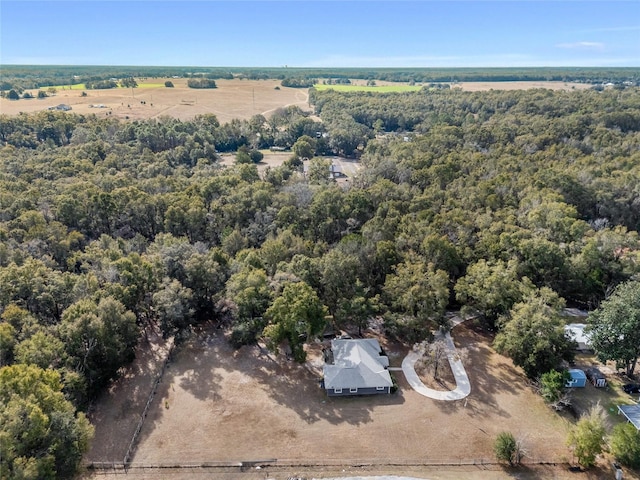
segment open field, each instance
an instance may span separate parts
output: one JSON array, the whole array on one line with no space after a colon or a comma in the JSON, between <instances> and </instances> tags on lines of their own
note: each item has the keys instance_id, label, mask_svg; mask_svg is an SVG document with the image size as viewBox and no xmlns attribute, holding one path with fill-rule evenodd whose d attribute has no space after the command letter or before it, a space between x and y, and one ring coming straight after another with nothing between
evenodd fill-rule
<instances>
[{"instance_id":1,"label":"open field","mask_svg":"<svg viewBox=\"0 0 640 480\"><path fill-rule=\"evenodd\" d=\"M469 350L469 373L472 383L472 393L465 402L435 402L419 395L409 388L400 372L395 374L401 390L393 396L328 399L318 385L321 363L318 346L312 349L308 365L300 366L273 357L258 347L246 347L234 352L218 332L203 335L178 352L162 383L141 434L134 461L145 463L227 461L274 459L281 461L408 462L458 462L462 460L492 460L492 440L499 431L508 430L524 438L532 460L558 462L569 460L569 453L564 444L568 421L550 411L526 384L523 378L509 361L493 352L481 334L464 328L454 337ZM388 343L384 346L394 364L399 364L406 351L397 345Z\"/></svg>"},{"instance_id":2,"label":"open field","mask_svg":"<svg viewBox=\"0 0 640 480\"><path fill-rule=\"evenodd\" d=\"M58 89L57 95L42 99L38 99L10 101L4 98L0 99L0 113L14 115L23 112L37 112L63 103L70 105L73 113L94 114L101 116L111 115L118 118L132 120L154 118L165 115L184 120L192 119L199 114L215 114L222 124L235 118L247 119L256 114L268 115L277 109L289 105L297 105L304 109L308 109L308 90L281 87L279 80L216 80L218 89L191 89L186 86L186 79L154 79L147 82L142 82L138 89L120 88L101 90ZM164 80L171 80L174 84L174 88L164 88ZM86 91L87 97L81 97L81 91ZM95 108L90 105L101 105L101 108ZM37 95L37 90L32 90L33 95Z\"/></svg>"},{"instance_id":3,"label":"open field","mask_svg":"<svg viewBox=\"0 0 640 480\"><path fill-rule=\"evenodd\" d=\"M468 350L467 368L473 391L467 399L455 402L436 402L412 391L399 371L394 374L401 390L392 396L352 398L327 398L318 383L322 363L319 343L308 348L309 362L301 366L272 355L260 347L245 347L234 352L219 329L210 328L200 333L177 351L158 389L141 432L129 475L142 479L150 478L185 479L193 477L227 479L289 478L293 473L310 478L327 478L347 475L402 474L431 479L508 479L592 479L607 478L611 467L603 460L601 467L586 473L568 472L567 463L573 459L564 442L573 417L553 413L531 389L522 375L509 361L489 348L491 337L464 324L453 331L457 346ZM114 423L102 408L103 415L96 419L96 440L102 444L93 447L91 461L119 461L123 445L128 444L126 429ZM505 429L523 440L528 455L524 462L549 462L556 465L531 465L519 470L503 469L493 461L492 442L497 434ZM133 419L144 407L144 395L132 395L126 382L120 382L109 394L110 401L127 397L128 416ZM209 462L232 465L255 460L276 460L276 465L260 471L235 467L189 468L165 468L169 465L199 465ZM607 405L608 392L587 387L580 392L580 405L585 408L597 399ZM398 367L407 349L393 342L382 341L393 365ZM468 462L487 463L483 465L464 465ZM626 471L625 478L638 479ZM114 415L123 415L117 406ZM135 392L141 386L133 382ZM103 478L105 472L93 476Z\"/></svg>"},{"instance_id":4,"label":"open field","mask_svg":"<svg viewBox=\"0 0 640 480\"><path fill-rule=\"evenodd\" d=\"M37 112L63 103L70 105L73 113L113 116L125 120L134 120L159 117L164 115L188 121L199 114L214 113L222 124L235 118L247 119L256 114L268 115L279 108L290 105L297 105L308 111L308 89L282 87L279 80L217 80L218 89L191 89L186 86L186 79L154 79L147 81L141 81L138 88L118 88L103 90L83 90L83 84L57 88L57 93L49 98L11 101L4 98L0 98L0 113L14 115L23 112ZM530 81L514 82L458 82L452 86L467 91L510 90L536 88L546 88L560 90L583 89L590 88L588 84L577 83ZM342 91L362 91L397 92L419 90L421 86L379 81L377 87L366 87L366 81L358 80L351 85L318 85L319 89L332 88ZM164 88L164 80L172 80L174 88ZM33 95L37 96L37 90L30 90ZM87 93L86 97L80 96L83 91Z\"/></svg>"},{"instance_id":5,"label":"open field","mask_svg":"<svg viewBox=\"0 0 640 480\"><path fill-rule=\"evenodd\" d=\"M268 168L274 168L280 166L293 155L291 151L275 152L265 149L261 151L265 157L257 165L258 172L262 173ZM344 173L347 179L356 176L363 166L358 160L342 157L330 156L325 158L331 160L332 164L338 167L340 171ZM221 153L219 164L228 167L233 166L235 162L235 153Z\"/></svg>"}]
</instances>

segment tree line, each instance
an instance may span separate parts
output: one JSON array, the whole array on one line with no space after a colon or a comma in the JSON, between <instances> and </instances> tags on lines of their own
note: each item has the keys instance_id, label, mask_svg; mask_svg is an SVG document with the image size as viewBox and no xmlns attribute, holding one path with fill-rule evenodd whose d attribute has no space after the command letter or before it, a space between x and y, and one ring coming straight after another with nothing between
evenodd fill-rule
<instances>
[{"instance_id":1,"label":"tree line","mask_svg":"<svg viewBox=\"0 0 640 480\"><path fill-rule=\"evenodd\" d=\"M203 77L213 79L247 78L256 80L265 79L277 79L295 83L320 78L376 80L399 82L442 82L487 81L497 82L508 81L556 81L601 84L611 82L619 84L626 82L637 86L640 81L640 72L637 68L597 67L476 68L295 68L286 66L267 68L243 67L205 67L179 66L175 67L149 66L73 66L51 65L45 66L3 65L0 75L0 91L14 89L20 92L26 89L35 89L49 86L68 85L120 78L135 77L166 78L176 76L187 78Z\"/></svg>"}]
</instances>

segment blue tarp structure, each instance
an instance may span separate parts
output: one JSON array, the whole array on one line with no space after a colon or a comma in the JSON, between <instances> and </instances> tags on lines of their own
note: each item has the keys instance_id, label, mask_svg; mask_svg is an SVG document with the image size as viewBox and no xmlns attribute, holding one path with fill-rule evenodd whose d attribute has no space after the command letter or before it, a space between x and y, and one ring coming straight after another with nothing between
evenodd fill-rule
<instances>
[{"instance_id":1,"label":"blue tarp structure","mask_svg":"<svg viewBox=\"0 0 640 480\"><path fill-rule=\"evenodd\" d=\"M579 369L571 369L568 371L571 378L565 385L565 387L569 388L586 387L587 377L585 372Z\"/></svg>"}]
</instances>

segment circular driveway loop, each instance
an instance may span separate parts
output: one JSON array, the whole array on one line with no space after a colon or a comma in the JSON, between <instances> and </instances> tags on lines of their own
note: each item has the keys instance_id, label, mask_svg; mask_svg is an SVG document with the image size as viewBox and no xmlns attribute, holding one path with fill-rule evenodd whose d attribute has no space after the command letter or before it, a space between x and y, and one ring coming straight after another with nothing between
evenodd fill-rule
<instances>
[{"instance_id":1,"label":"circular driveway loop","mask_svg":"<svg viewBox=\"0 0 640 480\"><path fill-rule=\"evenodd\" d=\"M456 348L449 332L444 335L444 339L447 349L447 357L456 382L456 389L449 391L441 391L432 389L427 387L423 384L415 370L415 363L421 357L415 352L411 350L403 360L402 365L402 370L409 384L415 391L424 396L437 400L451 401L463 399L470 394L471 388L468 376L462 362L456 354ZM452 321L456 325L461 322L459 318Z\"/></svg>"}]
</instances>

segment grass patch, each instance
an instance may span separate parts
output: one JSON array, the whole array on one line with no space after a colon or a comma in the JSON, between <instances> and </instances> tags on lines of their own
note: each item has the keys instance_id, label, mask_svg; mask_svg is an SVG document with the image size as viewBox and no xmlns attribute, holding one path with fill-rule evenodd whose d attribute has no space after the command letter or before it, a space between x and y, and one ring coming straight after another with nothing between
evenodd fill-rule
<instances>
[{"instance_id":1,"label":"grass patch","mask_svg":"<svg viewBox=\"0 0 640 480\"><path fill-rule=\"evenodd\" d=\"M49 88L53 88L57 90L85 90L86 88L85 84L84 83L80 83L78 84L68 85L64 85L49 87L42 87L39 89L45 90Z\"/></svg>"},{"instance_id":2,"label":"grass patch","mask_svg":"<svg viewBox=\"0 0 640 480\"><path fill-rule=\"evenodd\" d=\"M401 85L387 85L377 86L355 85L333 85L317 84L313 87L319 91L323 91L332 89L341 92L370 92L387 93L410 92L418 91L422 88L421 86Z\"/></svg>"},{"instance_id":3,"label":"grass patch","mask_svg":"<svg viewBox=\"0 0 640 480\"><path fill-rule=\"evenodd\" d=\"M137 89L138 88L164 88L166 84L162 83L138 83Z\"/></svg>"}]
</instances>

